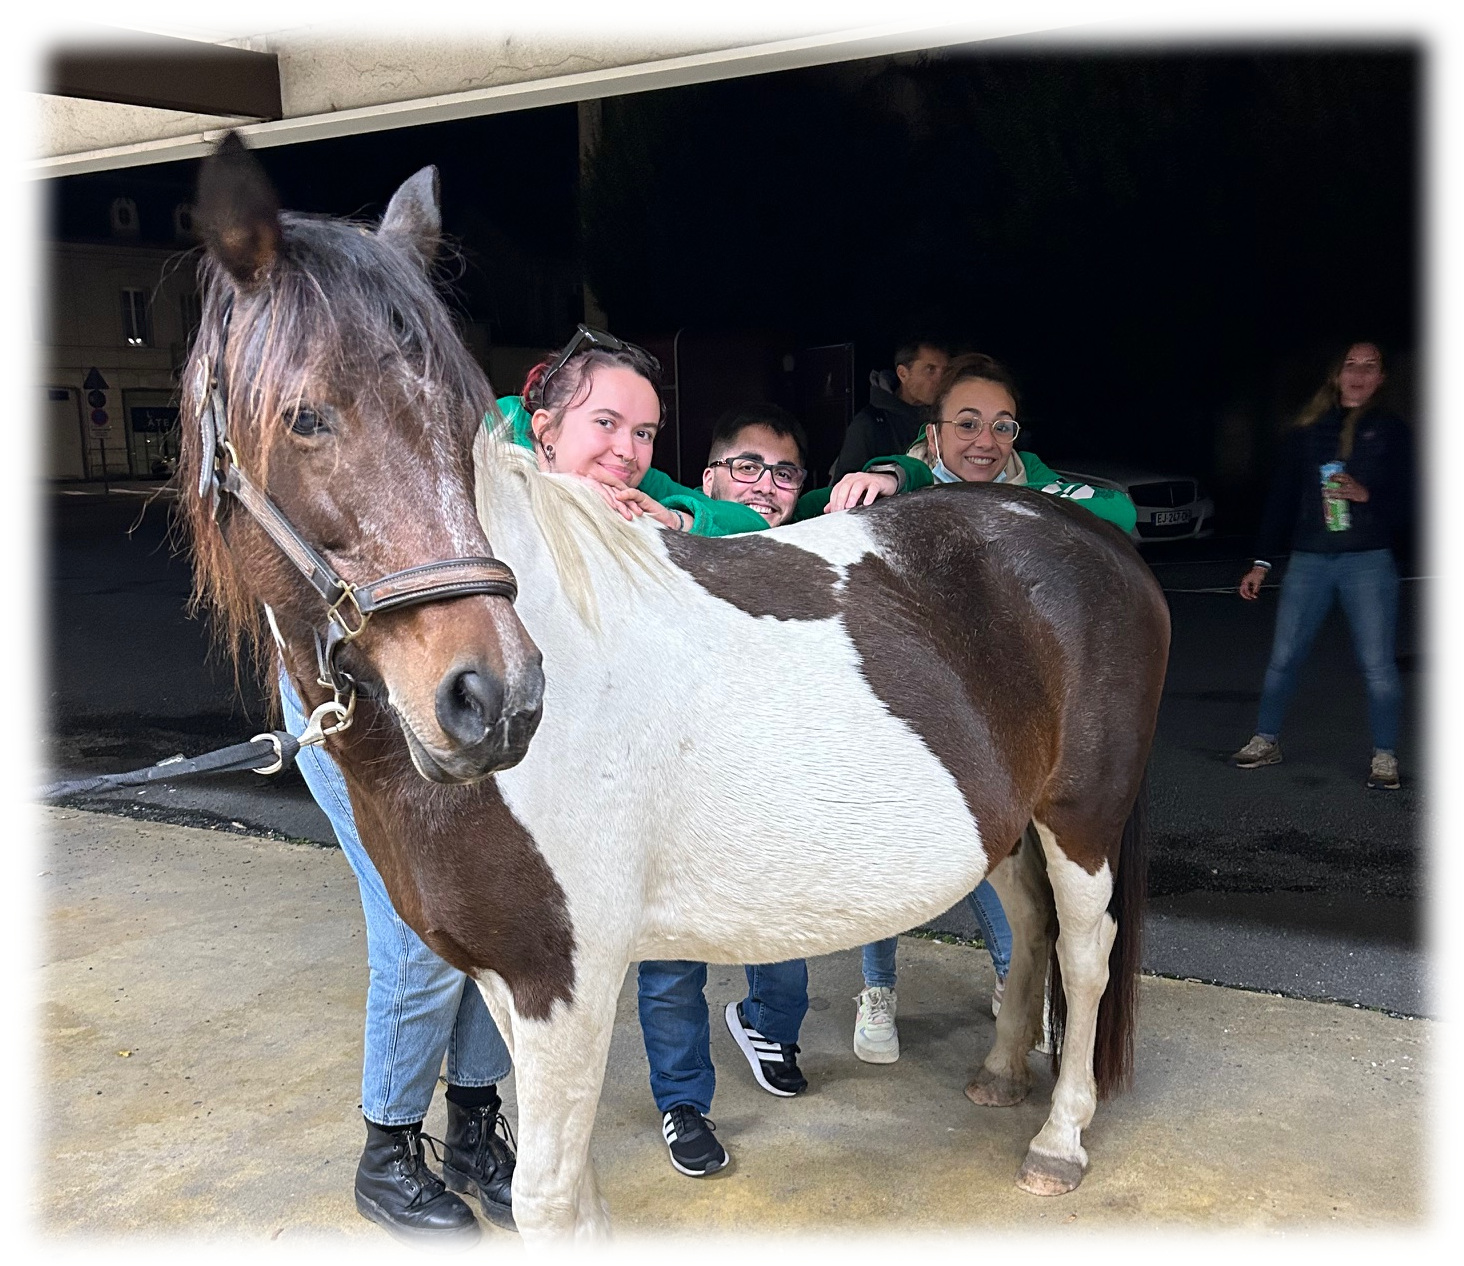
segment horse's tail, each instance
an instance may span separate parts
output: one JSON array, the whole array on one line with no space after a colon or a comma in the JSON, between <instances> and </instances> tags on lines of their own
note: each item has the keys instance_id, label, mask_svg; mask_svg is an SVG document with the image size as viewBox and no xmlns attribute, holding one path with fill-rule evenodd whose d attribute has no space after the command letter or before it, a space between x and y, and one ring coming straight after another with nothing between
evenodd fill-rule
<instances>
[{"instance_id":1,"label":"horse's tail","mask_svg":"<svg viewBox=\"0 0 1464 1266\"><path fill-rule=\"evenodd\" d=\"M1146 770L1121 835L1116 872L1108 909L1118 928L1110 953L1108 982L1099 1004L1093 1060L1097 1094L1103 1100L1128 1088L1132 1080L1143 914L1146 903L1148 778ZM1056 950L1056 928L1049 930L1049 1030L1054 1074L1058 1071L1067 1011Z\"/></svg>"}]
</instances>

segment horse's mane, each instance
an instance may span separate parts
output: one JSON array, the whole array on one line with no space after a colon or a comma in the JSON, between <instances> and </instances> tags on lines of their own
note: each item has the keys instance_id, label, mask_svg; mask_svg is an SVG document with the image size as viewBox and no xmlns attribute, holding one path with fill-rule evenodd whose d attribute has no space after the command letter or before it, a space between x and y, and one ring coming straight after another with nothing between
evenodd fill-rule
<instances>
[{"instance_id":1,"label":"horse's mane","mask_svg":"<svg viewBox=\"0 0 1464 1266\"><path fill-rule=\"evenodd\" d=\"M542 534L565 594L587 625L598 629L598 603L593 580L593 562L603 558L614 564L629 584L636 585L641 576L658 581L668 580L675 568L655 549L644 531L610 510L593 490L574 478L540 472L532 452L513 441L505 424L495 428L481 427L473 445L477 513L486 533L493 539L497 516L504 511L504 485L517 485L525 491L530 512Z\"/></svg>"},{"instance_id":2,"label":"horse's mane","mask_svg":"<svg viewBox=\"0 0 1464 1266\"><path fill-rule=\"evenodd\" d=\"M204 251L199 262L199 288L203 298L200 327L181 378L180 455L176 481L182 531L193 554L194 588L190 609L210 615L237 674L245 657L261 668L272 659L272 642L260 607L229 551L209 499L197 496L202 454L199 418L207 399L198 389L201 365L212 366L218 358L230 296L233 302L223 370L229 394L229 435L255 482L267 482L261 428L278 424L301 399L306 381L332 378L357 391L384 377L382 365L407 366L391 378L414 387L416 413L428 424L450 426L459 434L465 461L471 435L486 412L497 413L487 376L468 352L444 302L418 260L361 222L284 212L280 253L257 289L239 292L221 265Z\"/></svg>"}]
</instances>

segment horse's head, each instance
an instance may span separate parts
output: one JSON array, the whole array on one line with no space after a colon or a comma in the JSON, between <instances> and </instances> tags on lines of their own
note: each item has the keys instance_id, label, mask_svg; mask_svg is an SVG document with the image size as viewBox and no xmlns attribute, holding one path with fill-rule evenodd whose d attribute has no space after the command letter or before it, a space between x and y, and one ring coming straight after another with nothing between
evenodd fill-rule
<instances>
[{"instance_id":1,"label":"horse's head","mask_svg":"<svg viewBox=\"0 0 1464 1266\"><path fill-rule=\"evenodd\" d=\"M202 166L196 214L206 249L200 266L204 317L184 376L180 481L201 597L221 615L233 649L262 635L261 604L267 604L292 666L314 665L314 635L327 633L330 588L310 579L309 549L350 585L364 586L416 566L467 559L459 574L482 574L491 550L475 512L470 444L493 396L486 377L466 351L429 274L441 236L434 168L426 168L401 185L378 227L282 211L260 166L231 135ZM337 647L336 666L364 692L395 710L418 772L436 782L466 782L520 761L540 718L543 682L539 655L506 594L466 582L468 595L383 603L358 634ZM269 533L240 490L240 478L275 505L308 548L303 554ZM336 614L351 631L363 622L352 595ZM222 477L234 471L233 496L214 491L214 453Z\"/></svg>"}]
</instances>

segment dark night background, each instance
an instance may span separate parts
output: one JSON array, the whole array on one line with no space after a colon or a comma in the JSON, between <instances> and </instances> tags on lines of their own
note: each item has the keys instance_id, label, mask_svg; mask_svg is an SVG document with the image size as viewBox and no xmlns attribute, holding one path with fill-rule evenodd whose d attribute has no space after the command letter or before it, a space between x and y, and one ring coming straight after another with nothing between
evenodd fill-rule
<instances>
[{"instance_id":1,"label":"dark night background","mask_svg":"<svg viewBox=\"0 0 1464 1266\"><path fill-rule=\"evenodd\" d=\"M1422 56L1414 46L1295 47L1023 53L986 45L746 78L604 100L600 145L581 182L576 108L571 105L258 151L288 208L375 217L397 184L427 162L440 167L445 229L457 241L456 306L498 346L556 346L574 330L587 280L615 331L633 338L668 337L680 328L779 332L804 346L852 341L857 347L856 407L864 405L868 369L888 367L894 342L913 330L992 353L1012 366L1023 392L1021 418L1044 460L1102 456L1197 473L1216 494L1222 530L1250 526L1274 438L1347 342L1366 337L1383 345L1407 417L1418 328ZM143 225L169 226L168 209L191 190L197 165L192 161L52 181L54 234L71 240L100 236L110 198L123 191L137 200Z\"/></svg>"}]
</instances>

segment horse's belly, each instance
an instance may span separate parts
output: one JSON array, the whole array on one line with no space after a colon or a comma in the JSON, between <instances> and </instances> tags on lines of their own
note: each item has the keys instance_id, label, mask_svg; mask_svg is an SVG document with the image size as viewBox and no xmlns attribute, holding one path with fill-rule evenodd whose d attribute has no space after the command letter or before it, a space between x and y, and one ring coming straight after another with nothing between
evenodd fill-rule
<instances>
[{"instance_id":1,"label":"horse's belly","mask_svg":"<svg viewBox=\"0 0 1464 1266\"><path fill-rule=\"evenodd\" d=\"M721 760L708 752L698 793L679 804L648 859L641 940L662 946L654 955L736 962L765 962L829 952L902 932L948 909L979 883L990 863L979 828L948 773L905 728L886 716L876 742L868 731L831 744L825 731L812 757L793 734L787 743Z\"/></svg>"}]
</instances>

